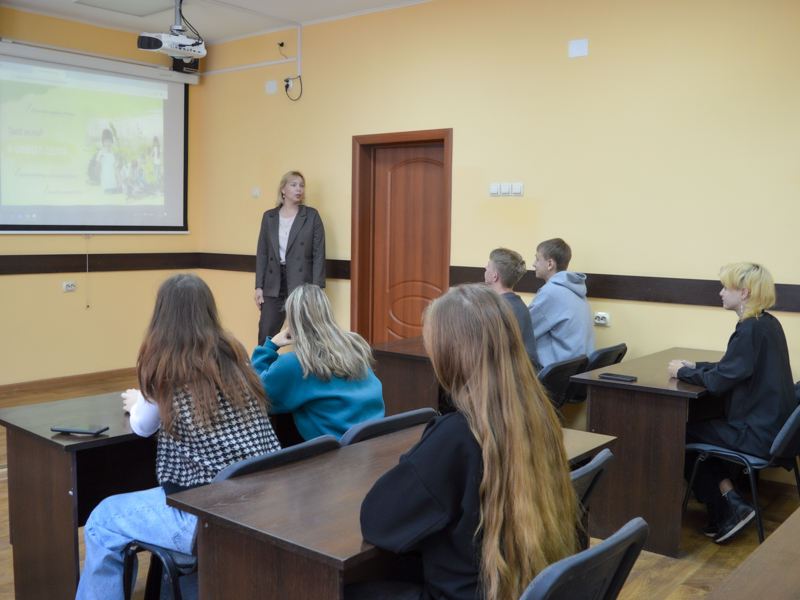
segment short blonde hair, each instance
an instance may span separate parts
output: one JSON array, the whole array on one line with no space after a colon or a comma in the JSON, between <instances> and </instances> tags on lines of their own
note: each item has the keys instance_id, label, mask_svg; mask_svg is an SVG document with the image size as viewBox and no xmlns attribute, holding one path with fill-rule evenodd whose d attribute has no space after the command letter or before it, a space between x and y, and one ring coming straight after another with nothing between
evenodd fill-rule
<instances>
[{"instance_id":1,"label":"short blonde hair","mask_svg":"<svg viewBox=\"0 0 800 600\"><path fill-rule=\"evenodd\" d=\"M276 206L279 207L283 206L284 201L282 189L290 180L296 177L300 177L305 185L305 178L301 172L297 171L289 171L283 175L277 190L277 199ZM302 202L304 202L306 196L303 196Z\"/></svg>"},{"instance_id":2,"label":"short blonde hair","mask_svg":"<svg viewBox=\"0 0 800 600\"><path fill-rule=\"evenodd\" d=\"M773 306L776 300L774 279L766 268L758 264L747 262L741 262L724 266L720 271L719 278L724 287L728 289L747 289L750 294L741 317L741 322L752 317L757 317L765 310Z\"/></svg>"},{"instance_id":3,"label":"short blonde hair","mask_svg":"<svg viewBox=\"0 0 800 600\"><path fill-rule=\"evenodd\" d=\"M527 271L526 264L523 258L518 252L502 247L494 250L490 253L490 259L494 266L503 287L511 289L514 287Z\"/></svg>"}]
</instances>

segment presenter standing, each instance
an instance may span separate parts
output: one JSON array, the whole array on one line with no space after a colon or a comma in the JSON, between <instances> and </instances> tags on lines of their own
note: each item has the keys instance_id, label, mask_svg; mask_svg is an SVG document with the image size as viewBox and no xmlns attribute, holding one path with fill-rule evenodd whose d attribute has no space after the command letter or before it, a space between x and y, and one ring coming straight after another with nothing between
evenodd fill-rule
<instances>
[{"instance_id":1,"label":"presenter standing","mask_svg":"<svg viewBox=\"0 0 800 600\"><path fill-rule=\"evenodd\" d=\"M299 171L290 171L282 177L278 190L276 207L264 213L257 248L257 257L255 303L261 312L259 323L258 344L262 346L266 339L279 333L285 318L284 305L289 294L301 283L310 283L325 288L326 272L325 239L324 226L317 210L303 204L305 196L305 179Z\"/></svg>"}]
</instances>

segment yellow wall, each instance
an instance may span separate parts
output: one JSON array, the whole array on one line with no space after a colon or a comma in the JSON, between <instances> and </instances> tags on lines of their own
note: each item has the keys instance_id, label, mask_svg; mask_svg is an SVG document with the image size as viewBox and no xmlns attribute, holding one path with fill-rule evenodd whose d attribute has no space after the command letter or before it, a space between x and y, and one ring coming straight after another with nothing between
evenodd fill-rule
<instances>
[{"instance_id":1,"label":"yellow wall","mask_svg":"<svg viewBox=\"0 0 800 600\"><path fill-rule=\"evenodd\" d=\"M303 98L293 103L282 93L265 95L264 83L296 74L294 63L206 76L190 91L189 236L94 236L89 242L90 252L218 252L253 255L262 212L271 206L280 174L294 168L306 172L308 201L320 210L326 225L329 258L350 259L351 140L353 135L451 127L454 133L451 264L484 266L489 250L501 244L520 250L530 263L537 241L561 235L574 250L573 271L713 279L723 264L741 259L765 262L780 283L800 284L793 243L800 210L800 40L794 31L800 17L797 0L613 1L569 0L437 0L303 28ZM91 309L81 305L81 275L0 277L1 312L0 384L131 366L152 306L153 290L168 273L90 274ZM592 309L611 312L611 328L595 330L598 347L626 341L630 358L676 345L723 349L736 321L722 309L597 300ZM154 55L134 50L134 36L0 8L0 35L147 61ZM229 328L248 346L255 344L256 312L252 302L253 275L205 271ZM284 40L289 57L296 51L296 31L290 30L211 46L202 68L212 70L281 59L276 42ZM83 253L87 242L78 236L0 236L0 254ZM778 313L789 340L796 378L800 378L800 314ZM348 325L349 283L332 281L329 289L340 323ZM489 198L489 182L524 182L526 196L516 199ZM568 40L589 38L589 57L567 59ZM77 279L78 294L62 294L60 281ZM80 336L79 352L65 345ZM261 199L251 199L251 188L261 188Z\"/></svg>"}]
</instances>

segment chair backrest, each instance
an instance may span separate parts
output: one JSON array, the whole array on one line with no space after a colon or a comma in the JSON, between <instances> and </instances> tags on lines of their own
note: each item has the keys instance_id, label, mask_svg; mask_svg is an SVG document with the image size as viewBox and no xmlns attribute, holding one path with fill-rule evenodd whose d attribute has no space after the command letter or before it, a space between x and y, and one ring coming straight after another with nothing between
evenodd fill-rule
<instances>
[{"instance_id":1,"label":"chair backrest","mask_svg":"<svg viewBox=\"0 0 800 600\"><path fill-rule=\"evenodd\" d=\"M612 600L616 599L644 545L649 532L649 527L643 519L637 517L625 525L610 537L591 548L552 564L537 576L522 595L520 600Z\"/></svg>"},{"instance_id":2,"label":"chair backrest","mask_svg":"<svg viewBox=\"0 0 800 600\"><path fill-rule=\"evenodd\" d=\"M215 482L266 470L291 462L318 455L341 447L339 442L333 435L323 435L308 441L270 453L253 457L236 462L221 470L213 480Z\"/></svg>"},{"instance_id":3,"label":"chair backrest","mask_svg":"<svg viewBox=\"0 0 800 600\"><path fill-rule=\"evenodd\" d=\"M620 363L627 352L627 345L623 343L617 345L596 350L588 356L588 364L585 371L590 371ZM586 385L578 383L571 383L565 395L567 402L583 402L586 398Z\"/></svg>"},{"instance_id":4,"label":"chair backrest","mask_svg":"<svg viewBox=\"0 0 800 600\"><path fill-rule=\"evenodd\" d=\"M414 426L427 423L438 414L433 408L422 408L378 419L362 422L351 427L340 439L341 446L345 446L377 437Z\"/></svg>"},{"instance_id":5,"label":"chair backrest","mask_svg":"<svg viewBox=\"0 0 800 600\"><path fill-rule=\"evenodd\" d=\"M571 472L571 479L582 508L582 513L588 509L589 501L597 486L604 476L607 470L613 462L613 455L610 450L604 449L599 453L587 464Z\"/></svg>"},{"instance_id":6,"label":"chair backrest","mask_svg":"<svg viewBox=\"0 0 800 600\"><path fill-rule=\"evenodd\" d=\"M592 370L609 366L620 363L628 351L625 342L617 345L596 350L589 355L589 363L586 370Z\"/></svg>"},{"instance_id":7,"label":"chair backrest","mask_svg":"<svg viewBox=\"0 0 800 600\"><path fill-rule=\"evenodd\" d=\"M771 448L772 455L781 458L789 458L793 459L800 454L800 406L798 406L790 416L776 437Z\"/></svg>"},{"instance_id":8,"label":"chair backrest","mask_svg":"<svg viewBox=\"0 0 800 600\"><path fill-rule=\"evenodd\" d=\"M566 402L566 393L570 383L569 378L584 371L588 363L588 357L584 355L579 356L579 357L555 363L552 363L542 369L538 375L540 381L547 391L551 401L555 408L558 409Z\"/></svg>"}]
</instances>

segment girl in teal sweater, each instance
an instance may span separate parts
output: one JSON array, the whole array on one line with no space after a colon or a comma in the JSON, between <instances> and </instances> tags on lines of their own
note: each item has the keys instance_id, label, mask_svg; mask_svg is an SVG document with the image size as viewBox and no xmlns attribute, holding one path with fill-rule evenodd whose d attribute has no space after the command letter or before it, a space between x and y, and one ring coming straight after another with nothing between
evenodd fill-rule
<instances>
[{"instance_id":1,"label":"girl in teal sweater","mask_svg":"<svg viewBox=\"0 0 800 600\"><path fill-rule=\"evenodd\" d=\"M287 328L254 350L251 363L260 377L272 407L270 413L292 413L298 431L306 441L327 433L339 438L352 426L358 423L384 417L384 407L381 384L372 371L371 365L373 361L371 348L359 334L343 331L335 322L329 301L320 287L310 284L302 284L289 295L285 304ZM289 344L293 346L293 352L278 354L278 349Z\"/></svg>"}]
</instances>

